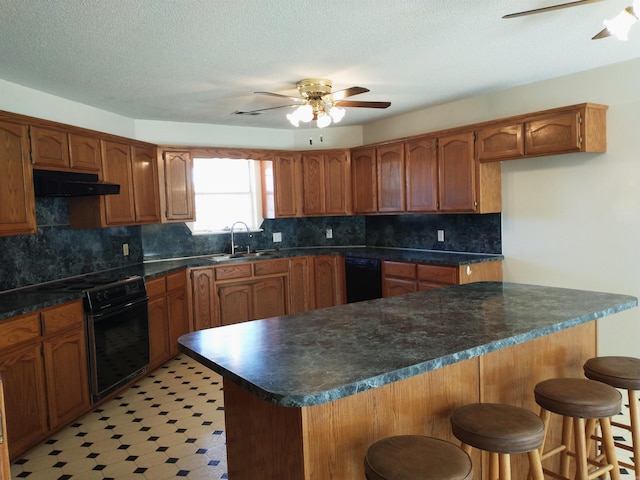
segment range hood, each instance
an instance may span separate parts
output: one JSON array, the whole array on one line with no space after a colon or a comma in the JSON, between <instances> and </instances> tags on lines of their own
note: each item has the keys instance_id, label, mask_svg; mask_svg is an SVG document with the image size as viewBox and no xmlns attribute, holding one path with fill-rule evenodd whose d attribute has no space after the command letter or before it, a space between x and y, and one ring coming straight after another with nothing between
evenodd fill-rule
<instances>
[{"instance_id":1,"label":"range hood","mask_svg":"<svg viewBox=\"0 0 640 480\"><path fill-rule=\"evenodd\" d=\"M33 173L35 195L42 197L59 197L88 196L118 194L120 191L120 185L110 183L100 182L97 174L92 174L43 170L36 170Z\"/></svg>"}]
</instances>

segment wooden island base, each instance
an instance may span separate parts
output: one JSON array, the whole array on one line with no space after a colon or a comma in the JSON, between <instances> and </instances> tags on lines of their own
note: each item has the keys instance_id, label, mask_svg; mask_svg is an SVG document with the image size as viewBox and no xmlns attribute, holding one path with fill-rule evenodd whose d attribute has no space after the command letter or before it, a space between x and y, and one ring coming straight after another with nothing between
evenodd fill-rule
<instances>
[{"instance_id":1,"label":"wooden island base","mask_svg":"<svg viewBox=\"0 0 640 480\"><path fill-rule=\"evenodd\" d=\"M507 403L539 411L533 397L534 385L542 380L554 377L583 377L582 365L587 359L596 355L596 322L592 321L516 345L327 403L306 407L280 407L266 402L224 378L224 394L229 480L329 480L364 479L363 457L368 446L383 437L399 434L417 434L428 435L458 443L451 433L449 416L455 407L476 401ZM514 465L513 478L526 478L526 456L513 456ZM474 451L474 479L480 479L480 455ZM552 430L551 437L558 438L559 423Z\"/></svg>"}]
</instances>

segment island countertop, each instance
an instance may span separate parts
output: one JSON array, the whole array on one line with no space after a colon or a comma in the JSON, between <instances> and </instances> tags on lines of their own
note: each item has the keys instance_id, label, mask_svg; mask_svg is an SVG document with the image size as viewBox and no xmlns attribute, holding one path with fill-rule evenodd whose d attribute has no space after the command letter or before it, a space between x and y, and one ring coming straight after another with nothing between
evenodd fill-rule
<instances>
[{"instance_id":1,"label":"island countertop","mask_svg":"<svg viewBox=\"0 0 640 480\"><path fill-rule=\"evenodd\" d=\"M479 282L394 297L350 304L291 315L248 322L189 333L179 338L180 350L261 399L274 404L289 407L302 407L322 404L537 338L637 306L639 301L633 296L513 283Z\"/></svg>"}]
</instances>

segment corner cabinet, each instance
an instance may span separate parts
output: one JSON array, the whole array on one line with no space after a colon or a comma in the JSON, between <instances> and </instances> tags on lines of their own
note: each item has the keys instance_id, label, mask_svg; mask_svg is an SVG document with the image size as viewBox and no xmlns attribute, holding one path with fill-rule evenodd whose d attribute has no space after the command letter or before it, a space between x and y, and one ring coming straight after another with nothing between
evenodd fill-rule
<instances>
[{"instance_id":1,"label":"corner cabinet","mask_svg":"<svg viewBox=\"0 0 640 480\"><path fill-rule=\"evenodd\" d=\"M0 120L0 168L2 172L0 176L0 190L2 194L2 201L0 201L0 236L31 234L36 233L36 220L32 170L29 158L30 151L29 147L28 126Z\"/></svg>"}]
</instances>

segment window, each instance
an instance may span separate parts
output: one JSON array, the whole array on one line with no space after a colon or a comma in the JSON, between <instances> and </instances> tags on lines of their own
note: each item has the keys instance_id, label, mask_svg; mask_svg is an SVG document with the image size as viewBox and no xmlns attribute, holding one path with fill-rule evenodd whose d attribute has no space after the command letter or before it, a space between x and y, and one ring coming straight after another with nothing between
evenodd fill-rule
<instances>
[{"instance_id":1,"label":"window","mask_svg":"<svg viewBox=\"0 0 640 480\"><path fill-rule=\"evenodd\" d=\"M259 162L245 159L205 158L194 158L193 162L196 220L191 227L193 233L205 233L228 232L232 224L237 221L243 221L253 230L258 230L262 222L262 218Z\"/></svg>"}]
</instances>

